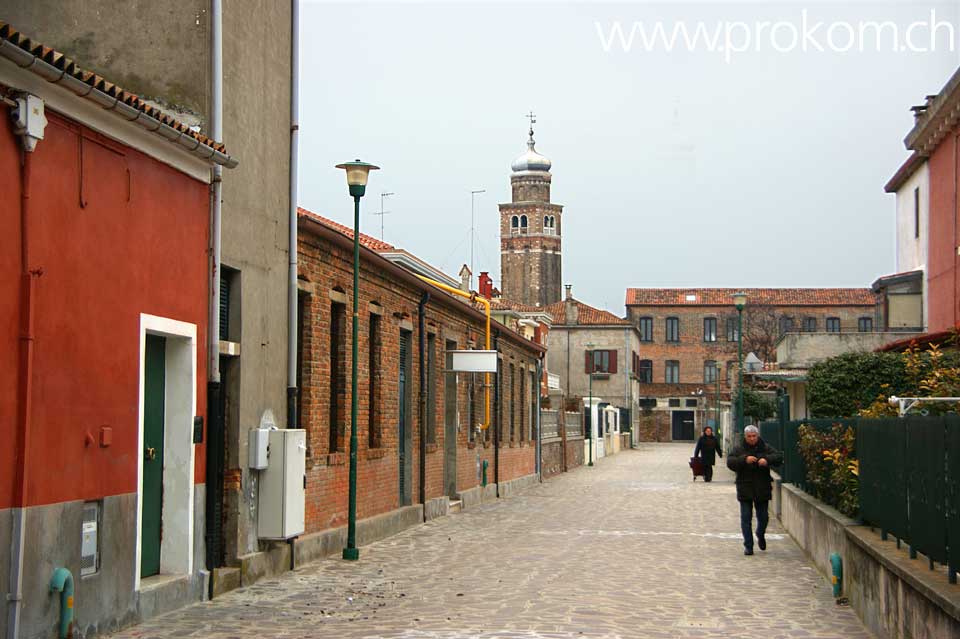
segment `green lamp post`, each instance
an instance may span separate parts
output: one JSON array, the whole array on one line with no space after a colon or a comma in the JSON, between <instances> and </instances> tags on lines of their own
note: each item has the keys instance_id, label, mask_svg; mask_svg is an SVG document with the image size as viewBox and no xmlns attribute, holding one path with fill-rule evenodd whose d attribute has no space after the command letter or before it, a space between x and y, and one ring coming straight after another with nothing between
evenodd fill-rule
<instances>
[{"instance_id":1,"label":"green lamp post","mask_svg":"<svg viewBox=\"0 0 960 639\"><path fill-rule=\"evenodd\" d=\"M738 373L736 434L742 434L744 429L743 400L743 365L742 342L742 325L743 313L747 300L747 295L743 292L738 292L733 295L734 304L738 312L738 328L737 332L738 342Z\"/></svg>"},{"instance_id":2,"label":"green lamp post","mask_svg":"<svg viewBox=\"0 0 960 639\"><path fill-rule=\"evenodd\" d=\"M357 160L353 162L338 164L336 168L345 170L350 194L354 199L353 262L353 311L352 334L351 387L351 425L349 471L349 493L347 546L343 550L343 560L359 560L359 550L356 546L357 477L358 437L358 396L357 389L358 365L359 275L359 222L360 200L364 196L370 170L379 170L379 167ZM337 424L331 424L330 428L336 428Z\"/></svg>"},{"instance_id":3,"label":"green lamp post","mask_svg":"<svg viewBox=\"0 0 960 639\"><path fill-rule=\"evenodd\" d=\"M594 466L593 459L594 421L592 407L592 387L593 371L588 369L588 398L587 416L589 425L588 438L588 466ZM586 346L591 358L591 362L593 362L593 353L595 345L589 342ZM593 364L590 365L592 370Z\"/></svg>"},{"instance_id":4,"label":"green lamp post","mask_svg":"<svg viewBox=\"0 0 960 639\"><path fill-rule=\"evenodd\" d=\"M715 364L715 423L714 434L720 439L721 432L720 425L721 418L720 417L720 381L721 367L718 360Z\"/></svg>"}]
</instances>

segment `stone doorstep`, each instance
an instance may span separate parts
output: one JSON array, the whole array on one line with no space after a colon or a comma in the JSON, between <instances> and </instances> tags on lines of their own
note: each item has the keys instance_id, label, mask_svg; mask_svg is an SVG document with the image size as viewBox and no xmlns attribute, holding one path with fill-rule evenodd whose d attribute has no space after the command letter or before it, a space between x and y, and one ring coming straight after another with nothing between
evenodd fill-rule
<instances>
[{"instance_id":1,"label":"stone doorstep","mask_svg":"<svg viewBox=\"0 0 960 639\"><path fill-rule=\"evenodd\" d=\"M458 499L455 500L451 500L449 504L449 514L457 514L462 512L462 500Z\"/></svg>"},{"instance_id":2,"label":"stone doorstep","mask_svg":"<svg viewBox=\"0 0 960 639\"><path fill-rule=\"evenodd\" d=\"M926 561L909 558L909 554L905 547L900 549L896 548L896 542L891 540L883 541L876 532L863 524L846 528L847 538L872 557L886 569L893 573L925 598L960 623L960 586L949 584L944 571L928 570Z\"/></svg>"},{"instance_id":3,"label":"stone doorstep","mask_svg":"<svg viewBox=\"0 0 960 639\"><path fill-rule=\"evenodd\" d=\"M241 585L241 569L234 567L222 567L213 569L213 594L214 598L233 590L238 589Z\"/></svg>"}]
</instances>

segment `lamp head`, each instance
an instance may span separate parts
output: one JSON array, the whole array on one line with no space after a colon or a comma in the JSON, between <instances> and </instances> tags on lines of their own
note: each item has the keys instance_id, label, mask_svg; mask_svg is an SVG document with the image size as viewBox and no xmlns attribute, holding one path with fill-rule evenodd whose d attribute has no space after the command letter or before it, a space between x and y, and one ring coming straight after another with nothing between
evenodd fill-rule
<instances>
[{"instance_id":1,"label":"lamp head","mask_svg":"<svg viewBox=\"0 0 960 639\"><path fill-rule=\"evenodd\" d=\"M733 295L734 304L738 311L742 311L745 307L747 302L747 294L741 291L734 294Z\"/></svg>"},{"instance_id":2,"label":"lamp head","mask_svg":"<svg viewBox=\"0 0 960 639\"><path fill-rule=\"evenodd\" d=\"M336 166L336 168L345 170L349 189L350 195L354 197L361 197L365 194L365 190L368 180L369 172L373 170L378 170L380 167L362 161L358 159L352 162L343 163Z\"/></svg>"}]
</instances>

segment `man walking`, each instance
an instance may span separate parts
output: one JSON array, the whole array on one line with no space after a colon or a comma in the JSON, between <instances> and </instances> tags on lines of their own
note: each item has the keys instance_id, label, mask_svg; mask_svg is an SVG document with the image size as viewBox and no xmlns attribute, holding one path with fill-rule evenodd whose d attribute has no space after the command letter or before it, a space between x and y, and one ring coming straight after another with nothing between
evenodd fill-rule
<instances>
[{"instance_id":1,"label":"man walking","mask_svg":"<svg viewBox=\"0 0 960 639\"><path fill-rule=\"evenodd\" d=\"M760 550L766 550L765 533L768 521L768 510L769 502L772 497L772 481L769 469L782 463L783 455L761 439L757 428L751 425L745 428L742 441L729 452L727 459L727 467L736 472L737 498L740 504L741 526L744 542L744 555L753 555L752 510L756 509L757 525L757 540Z\"/></svg>"},{"instance_id":2,"label":"man walking","mask_svg":"<svg viewBox=\"0 0 960 639\"><path fill-rule=\"evenodd\" d=\"M722 452L719 441L714 437L712 427L708 426L704 429L702 436L697 441L694 453L694 457L701 457L704 467L704 482L712 482L713 468L718 454L722 459Z\"/></svg>"}]
</instances>

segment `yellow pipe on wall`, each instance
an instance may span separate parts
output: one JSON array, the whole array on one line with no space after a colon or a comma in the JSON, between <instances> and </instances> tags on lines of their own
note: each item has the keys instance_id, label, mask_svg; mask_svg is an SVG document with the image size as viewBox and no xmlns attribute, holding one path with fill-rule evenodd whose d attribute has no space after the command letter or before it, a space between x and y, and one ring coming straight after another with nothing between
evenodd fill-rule
<instances>
[{"instance_id":1,"label":"yellow pipe on wall","mask_svg":"<svg viewBox=\"0 0 960 639\"><path fill-rule=\"evenodd\" d=\"M427 277L421 275L417 275L418 278L449 293L469 299L473 302L478 302L484 305L486 312L485 350L491 350L490 342L491 338L490 324L491 320L491 306L489 300L474 293L468 293ZM480 426L480 430L484 431L489 428L490 420L490 388L489 373L484 373L484 384L485 405L484 410L484 421Z\"/></svg>"}]
</instances>

